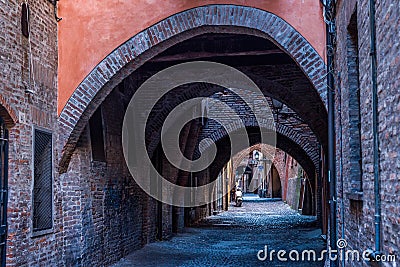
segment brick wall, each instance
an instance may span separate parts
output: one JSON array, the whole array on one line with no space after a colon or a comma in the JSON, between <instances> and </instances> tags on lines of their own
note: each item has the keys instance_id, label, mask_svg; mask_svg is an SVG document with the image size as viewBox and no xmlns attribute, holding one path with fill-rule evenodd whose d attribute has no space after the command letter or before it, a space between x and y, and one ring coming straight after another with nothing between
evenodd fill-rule
<instances>
[{"instance_id":1,"label":"brick wall","mask_svg":"<svg viewBox=\"0 0 400 267\"><path fill-rule=\"evenodd\" d=\"M120 92L128 90L129 84L120 84L105 100L100 107L103 119L103 123L105 158L104 162L93 161L90 134L90 125L86 127L71 158L71 163L66 173L61 175L63 212L63 262L68 265L108 265L157 238L168 239L181 230L185 223L189 225L210 214L210 205L205 205L192 210L174 207L163 203L160 208L161 216L161 225L158 221L157 202L140 189L128 171L122 151L122 125L126 104L130 97ZM151 154L159 160L161 174L171 182L187 185L190 178L188 173L180 171L169 163L163 154L159 151L159 146L154 145ZM200 135L201 125L197 120L184 126L180 140L181 149L187 157L191 158L197 146L198 139L194 137ZM200 185L210 181L210 174L206 171L195 174ZM149 140L148 144L152 145L154 140Z\"/></svg>"},{"instance_id":2,"label":"brick wall","mask_svg":"<svg viewBox=\"0 0 400 267\"><path fill-rule=\"evenodd\" d=\"M64 229L64 263L68 266L74 265L93 266L109 265L151 241L155 241L157 233L156 224L156 201L152 199L135 183L126 166L122 150L122 121L124 109L118 92L114 92L105 100L101 106L103 117L105 150L106 154L105 162L93 161L89 131L88 127L82 136L72 157L70 166L66 174L62 174L64 219L63 223ZM163 205L163 236L167 239L171 234L172 210L171 206Z\"/></svg>"},{"instance_id":3,"label":"brick wall","mask_svg":"<svg viewBox=\"0 0 400 267\"><path fill-rule=\"evenodd\" d=\"M32 238L32 199L33 177L32 162L33 158L32 137L33 127L40 127L53 132L53 142L56 143L57 123L57 25L54 17L52 4L47 1L29 1L30 15L30 40L22 35L21 26L21 0L2 1L0 8L0 71L0 93L1 117L8 116L14 120L9 126L15 125L9 129L9 181L7 266L51 265L55 265L60 256L60 225L61 215L59 190L60 186L56 171L53 172L54 182L54 231L46 235ZM57 151L53 150L53 159L57 158ZM30 60L32 65L31 72L29 68ZM26 90L32 91L27 94Z\"/></svg>"},{"instance_id":4,"label":"brick wall","mask_svg":"<svg viewBox=\"0 0 400 267\"><path fill-rule=\"evenodd\" d=\"M340 90L337 99L338 108L336 113L337 123L337 149L338 197L339 237L343 233L350 247L362 250L369 248L374 248L374 206L373 146L372 119L372 92L370 46L369 13L369 1L353 1L342 1L338 2L337 27L337 45L335 53L335 62L337 86ZM400 36L398 29L399 15L399 4L392 1L378 0L376 4L378 85L380 168L382 211L382 252L394 254L399 258L399 222L398 217L400 196L398 192L399 170L399 119L398 115L400 98L398 91L399 85L399 49L396 43ZM354 89L354 69L351 65L352 58L348 54L349 48L347 40L348 34L348 27L352 14L357 15L359 62L359 79L361 126L362 176L362 187L363 197L359 200L354 200L355 196L350 193L355 184L351 182L357 173L354 155L351 154L354 143L355 130L351 122L354 110L349 99ZM344 217L340 216L342 208L344 212ZM343 191L340 189L343 181ZM385 262L384 266L391 266Z\"/></svg>"},{"instance_id":5,"label":"brick wall","mask_svg":"<svg viewBox=\"0 0 400 267\"><path fill-rule=\"evenodd\" d=\"M291 192L289 192L289 179L298 177L298 170L299 166L295 159L288 154L287 154L283 151L278 149L276 152L275 157L273 162L277 170L281 180L282 188L282 198L285 202L287 200L287 196L291 196Z\"/></svg>"},{"instance_id":6,"label":"brick wall","mask_svg":"<svg viewBox=\"0 0 400 267\"><path fill-rule=\"evenodd\" d=\"M400 211L400 207L398 203L400 202L399 186L400 174L400 152L399 148L400 140L400 119L398 115L400 110L400 59L399 46L400 34L399 29L400 7L399 2L386 1L378 0L376 8L377 28L377 57L378 63L379 125L380 159L382 198L382 208L383 250L396 255L398 260L400 256L400 221L399 217Z\"/></svg>"},{"instance_id":7,"label":"brick wall","mask_svg":"<svg viewBox=\"0 0 400 267\"><path fill-rule=\"evenodd\" d=\"M289 178L288 180L288 184L287 191L288 189L287 197L286 201L289 206L293 209L297 211L299 207L300 194L301 188L301 179L302 178L294 176L296 177Z\"/></svg>"}]
</instances>

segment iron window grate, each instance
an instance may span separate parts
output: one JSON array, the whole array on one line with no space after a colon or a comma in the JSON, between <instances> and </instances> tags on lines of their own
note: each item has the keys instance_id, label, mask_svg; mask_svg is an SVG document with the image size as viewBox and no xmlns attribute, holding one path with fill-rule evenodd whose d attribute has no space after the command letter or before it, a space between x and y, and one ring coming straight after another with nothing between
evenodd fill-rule
<instances>
[{"instance_id":1,"label":"iron window grate","mask_svg":"<svg viewBox=\"0 0 400 267\"><path fill-rule=\"evenodd\" d=\"M52 177L52 135L49 133L35 129L34 140L34 177L33 200L33 231L39 231L52 228Z\"/></svg>"}]
</instances>

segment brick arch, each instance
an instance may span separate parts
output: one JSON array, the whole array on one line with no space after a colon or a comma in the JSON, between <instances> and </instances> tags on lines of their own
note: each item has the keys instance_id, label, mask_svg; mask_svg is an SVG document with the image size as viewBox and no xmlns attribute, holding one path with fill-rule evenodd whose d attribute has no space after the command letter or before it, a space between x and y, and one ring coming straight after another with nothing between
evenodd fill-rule
<instances>
[{"instance_id":1,"label":"brick arch","mask_svg":"<svg viewBox=\"0 0 400 267\"><path fill-rule=\"evenodd\" d=\"M265 118L261 116L258 121L252 116L246 117L242 110L238 110L228 100L227 104L236 111L239 116L242 116L242 122L245 127L261 127L265 129L275 130L279 134L281 134L300 146L314 163L315 167L319 167L319 154L317 138L310 128L305 132L297 127L291 127L291 124L287 125L285 120L280 119L278 123L270 118ZM164 110L164 112L157 112L155 116L148 122L151 130L148 135L146 133L146 140L149 156L151 157L154 151L160 142L161 130L166 117L175 106L179 103L193 98L213 95L220 90L220 87L208 84L192 84L179 87L175 89L174 94L179 95L181 99L179 101L175 99L166 103L162 101L156 110ZM215 143L224 138L227 134L226 130L230 133L240 129L240 125L230 121L222 126L211 122L207 122L199 136L199 140L209 138L202 143L198 151L203 151L207 149L211 142ZM267 90L273 86L279 87L280 84L272 83L266 87L264 83L262 90ZM210 108L211 113L217 114L218 112ZM223 115L220 120L224 121ZM225 101L228 96L225 94Z\"/></svg>"},{"instance_id":2,"label":"brick arch","mask_svg":"<svg viewBox=\"0 0 400 267\"><path fill-rule=\"evenodd\" d=\"M285 152L295 159L302 167L305 171L310 179L314 181L316 172L318 174L318 168L313 161L309 156L299 145L289 138L277 132L277 138L276 147L281 150ZM218 174L225 164L229 161L231 152L229 148L229 138L227 134L216 142L218 149L218 153L212 165L209 167L210 171L210 176L212 179L216 178ZM250 134L249 137L250 146L259 145L261 140L260 141L259 135L255 134ZM234 152L239 152L246 148L244 147L239 151Z\"/></svg>"},{"instance_id":3,"label":"brick arch","mask_svg":"<svg viewBox=\"0 0 400 267\"><path fill-rule=\"evenodd\" d=\"M60 162L60 171L65 172L70 158L82 131L93 113L115 86L149 59L168 48L184 40L206 32L225 31L229 28L235 32L239 29L249 34L256 35L261 35L270 40L292 57L313 85L319 95L322 102L326 105L326 88L324 79L325 65L323 60L307 40L287 22L273 13L250 7L231 5L208 5L187 10L167 18L139 33L117 48L99 63L80 84L76 89L61 112L59 119L60 139L59 148L62 152Z\"/></svg>"},{"instance_id":4,"label":"brick arch","mask_svg":"<svg viewBox=\"0 0 400 267\"><path fill-rule=\"evenodd\" d=\"M284 162L284 154L286 154L285 152L279 149L277 149L273 163L275 166L280 177L283 178L285 177L286 169L285 170L286 164L284 163L283 165L282 162ZM289 153L288 155L291 157L292 157Z\"/></svg>"},{"instance_id":5,"label":"brick arch","mask_svg":"<svg viewBox=\"0 0 400 267\"><path fill-rule=\"evenodd\" d=\"M239 152L233 157L232 162L233 170L237 170L235 169L240 166L241 162L246 158L248 158L250 153L251 153L255 150L259 151L264 154L262 155L266 155L270 154L270 150L274 148L269 145L259 143L252 146Z\"/></svg>"},{"instance_id":6,"label":"brick arch","mask_svg":"<svg viewBox=\"0 0 400 267\"><path fill-rule=\"evenodd\" d=\"M0 116L4 121L7 127L7 128L11 128L16 124L17 120L17 116L15 111L7 102L1 94L0 96Z\"/></svg>"},{"instance_id":7,"label":"brick arch","mask_svg":"<svg viewBox=\"0 0 400 267\"><path fill-rule=\"evenodd\" d=\"M307 156L313 163L316 169L318 169L319 163L318 143L312 144L300 133L294 129L283 124L278 123L275 128L277 134L285 137L298 145L304 152ZM218 127L211 135L203 136L202 137L207 137L210 141L204 142L202 143L204 147L200 147L200 151L205 151L211 143L211 139L215 143L216 143L225 138L228 134L223 127ZM244 119L243 125L247 128L255 127L253 128L261 127L265 129L274 129L275 123L267 120L258 122L254 120L248 119ZM225 125L225 127L230 128L229 134L239 129L239 125L232 123L232 125Z\"/></svg>"},{"instance_id":8,"label":"brick arch","mask_svg":"<svg viewBox=\"0 0 400 267\"><path fill-rule=\"evenodd\" d=\"M148 144L148 152L151 157L154 149L158 146L161 133L160 129L162 128L166 117L175 106L184 101L198 97L209 97L220 91L220 87L209 84L191 84L189 85L181 86L174 91L174 94L179 95L179 99L170 100L166 103L162 102L162 106L156 106L156 110L164 109L164 112L158 112L149 122L149 128L153 129L152 133L157 133L157 135L146 135L146 141ZM261 119L259 123L265 128L276 130L279 133L286 136L300 145L313 160L317 167L319 158L318 153L318 141L315 133L308 127L306 132L296 129L285 124L285 121L280 120L279 123L273 121L266 118L258 118ZM209 138L212 140L216 141L225 135L225 129L220 126L215 126L212 124L205 128L199 139ZM243 116L243 121L246 127L258 127L258 123L254 117L246 117L242 110L237 110L232 104L226 103L235 110L236 110L237 114ZM275 82L267 81L262 84L260 88L263 92L272 90L270 88L276 88L284 90L283 86ZM235 123L228 123L224 126L234 131L240 126ZM201 144L206 148L207 144L206 141ZM209 130L212 130L208 135L204 132ZM216 114L217 113L214 109L212 113ZM240 97L237 101L241 101ZM199 150L203 150L201 146Z\"/></svg>"},{"instance_id":9,"label":"brick arch","mask_svg":"<svg viewBox=\"0 0 400 267\"><path fill-rule=\"evenodd\" d=\"M317 170L319 166L319 153L317 140L310 128L306 134L302 131L285 124L281 120L278 124L270 118L260 117L258 121L253 117L242 116L243 126L247 128L255 128L260 127L269 130L275 130L277 134L284 136L288 139L297 144L312 161ZM212 143L216 143L227 136L229 134L239 130L241 126L235 122L229 122L223 126L219 125L207 124L203 127L202 132L199 137L200 140L208 138L202 142L198 152L205 151ZM180 88L175 92L180 95L187 94L182 99L182 101L192 98L213 94L219 90L219 87L208 84L198 84L196 85L188 85ZM169 114L169 110L167 108L165 112L160 112L148 123L153 127L149 127L154 131L150 131L154 135L146 135L148 140L148 150L149 156L152 156L155 149L159 143L159 138L161 134L160 130L155 131L154 129L161 129L166 116L165 114ZM169 104L171 109L178 103L173 101L166 104L163 101L163 107ZM240 111L236 110L238 115L244 115ZM227 104L234 109L231 104ZM198 153L194 156L199 156Z\"/></svg>"}]
</instances>

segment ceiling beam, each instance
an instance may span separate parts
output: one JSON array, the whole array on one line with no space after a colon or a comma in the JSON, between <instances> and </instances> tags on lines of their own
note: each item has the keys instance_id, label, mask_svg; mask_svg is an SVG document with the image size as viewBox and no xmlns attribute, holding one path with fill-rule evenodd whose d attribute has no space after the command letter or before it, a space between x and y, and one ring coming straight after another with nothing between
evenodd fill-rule
<instances>
[{"instance_id":1,"label":"ceiling beam","mask_svg":"<svg viewBox=\"0 0 400 267\"><path fill-rule=\"evenodd\" d=\"M286 54L282 50L278 49L269 49L271 50L255 51L232 52L190 52L171 55L159 56L154 58L149 62L160 62L181 61L199 59L211 58L216 57L228 57L251 56L260 56L278 54Z\"/></svg>"}]
</instances>

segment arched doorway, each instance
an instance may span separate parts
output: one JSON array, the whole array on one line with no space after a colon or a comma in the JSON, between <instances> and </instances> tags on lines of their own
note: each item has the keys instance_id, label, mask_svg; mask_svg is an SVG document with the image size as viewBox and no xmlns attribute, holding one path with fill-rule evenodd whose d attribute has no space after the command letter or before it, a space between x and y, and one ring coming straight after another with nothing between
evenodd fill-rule
<instances>
[{"instance_id":1,"label":"arched doorway","mask_svg":"<svg viewBox=\"0 0 400 267\"><path fill-rule=\"evenodd\" d=\"M271 171L270 171L268 179L268 193L271 198L281 198L282 196L282 188L281 181L277 168L274 166L276 165L272 165Z\"/></svg>"}]
</instances>

